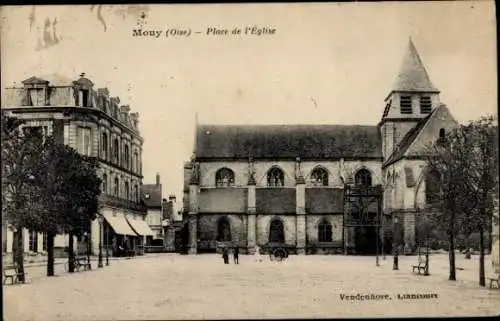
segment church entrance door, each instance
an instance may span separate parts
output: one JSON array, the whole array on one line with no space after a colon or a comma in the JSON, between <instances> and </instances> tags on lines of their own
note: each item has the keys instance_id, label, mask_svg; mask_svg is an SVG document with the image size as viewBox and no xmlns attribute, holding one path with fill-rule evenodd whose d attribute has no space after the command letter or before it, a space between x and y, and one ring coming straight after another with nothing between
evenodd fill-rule
<instances>
[{"instance_id":1,"label":"church entrance door","mask_svg":"<svg viewBox=\"0 0 500 321\"><path fill-rule=\"evenodd\" d=\"M364 227L359 227L355 229L355 250L356 254L367 255L376 255L376 243L377 237L376 228L373 226L366 226Z\"/></svg>"}]
</instances>

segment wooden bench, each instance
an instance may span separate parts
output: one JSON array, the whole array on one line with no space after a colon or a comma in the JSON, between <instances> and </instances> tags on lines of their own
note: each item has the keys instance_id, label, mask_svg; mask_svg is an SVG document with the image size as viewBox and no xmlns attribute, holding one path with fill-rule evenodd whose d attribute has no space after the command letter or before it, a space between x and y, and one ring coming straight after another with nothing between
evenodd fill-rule
<instances>
[{"instance_id":1,"label":"wooden bench","mask_svg":"<svg viewBox=\"0 0 500 321\"><path fill-rule=\"evenodd\" d=\"M24 275L23 284L26 280L26 273L20 273L17 267L12 265L10 266L5 266L3 270L4 280L3 284L5 285L6 284L8 279L10 279L12 285L19 283L19 279L23 277Z\"/></svg>"},{"instance_id":2,"label":"wooden bench","mask_svg":"<svg viewBox=\"0 0 500 321\"><path fill-rule=\"evenodd\" d=\"M496 288L499 289L500 289L500 273L498 274L497 274L496 278L494 277L489 277L488 279L490 283L490 289L494 288L493 287L493 284L496 283Z\"/></svg>"},{"instance_id":3,"label":"wooden bench","mask_svg":"<svg viewBox=\"0 0 500 321\"><path fill-rule=\"evenodd\" d=\"M88 257L77 257L76 259L78 262L78 270L79 268L79 267L83 267L84 270L91 270L91 262L86 258Z\"/></svg>"},{"instance_id":4,"label":"wooden bench","mask_svg":"<svg viewBox=\"0 0 500 321\"><path fill-rule=\"evenodd\" d=\"M426 257L419 257L417 265L413 265L412 268L412 272L416 272L414 271L417 270L417 273L420 274L422 273L420 272L425 272L426 267L428 263Z\"/></svg>"}]
</instances>

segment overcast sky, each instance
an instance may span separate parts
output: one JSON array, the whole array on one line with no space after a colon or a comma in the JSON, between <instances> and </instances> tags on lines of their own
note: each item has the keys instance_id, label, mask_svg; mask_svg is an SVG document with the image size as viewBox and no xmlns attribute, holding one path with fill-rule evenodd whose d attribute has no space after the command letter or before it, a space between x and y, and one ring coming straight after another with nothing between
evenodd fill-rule
<instances>
[{"instance_id":1,"label":"overcast sky","mask_svg":"<svg viewBox=\"0 0 500 321\"><path fill-rule=\"evenodd\" d=\"M75 79L83 72L99 87L108 87L112 96L119 96L123 104L130 104L133 111L139 112L141 133L145 140L143 156L144 183L154 183L156 171L161 174L164 196L175 194L182 199L182 163L189 159L193 149L195 113L200 123L235 124L327 123L332 124L377 124L383 111L385 97L393 84L410 35L434 84L441 90L441 99L459 121L463 122L497 112L495 15L492 1L472 2L266 4L116 6L91 7L87 6L2 7L1 61L2 85L17 83L33 75L56 73ZM224 36L206 35L207 28L212 27L229 30L254 26L276 30L273 35L248 35ZM131 33L140 26L145 30L163 30L160 38L134 37ZM191 29L191 36L165 37L165 29ZM44 41L44 27L48 21L52 38L54 26L59 43Z\"/></svg>"}]
</instances>

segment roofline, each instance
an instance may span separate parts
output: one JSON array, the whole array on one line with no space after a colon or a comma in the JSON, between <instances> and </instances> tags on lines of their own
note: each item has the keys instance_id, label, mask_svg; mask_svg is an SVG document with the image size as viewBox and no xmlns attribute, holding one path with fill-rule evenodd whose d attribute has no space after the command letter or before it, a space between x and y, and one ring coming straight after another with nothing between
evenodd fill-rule
<instances>
[{"instance_id":1,"label":"roofline","mask_svg":"<svg viewBox=\"0 0 500 321\"><path fill-rule=\"evenodd\" d=\"M432 118L435 117L436 112L443 106L445 105L441 104L433 110L432 111L430 115L428 115L428 117L423 126L417 134L414 139L410 144L406 150L403 154L404 157L408 157L407 153L412 147L418 139L422 134L422 133L428 125Z\"/></svg>"},{"instance_id":2,"label":"roofline","mask_svg":"<svg viewBox=\"0 0 500 321\"><path fill-rule=\"evenodd\" d=\"M403 118L405 117L397 118L384 118L376 125L380 127L381 126L385 123L390 121L391 122L407 122L411 121L418 122L430 115L428 113L425 117L419 118L413 118L409 117Z\"/></svg>"},{"instance_id":3,"label":"roofline","mask_svg":"<svg viewBox=\"0 0 500 321\"><path fill-rule=\"evenodd\" d=\"M70 106L62 106L45 106L11 107L2 107L1 109L6 111L10 111L14 113L21 113L54 112L62 113L70 111L77 112L81 112L83 111L93 113L100 113L106 120L110 121L115 124L122 129L125 129L135 134L134 138L138 139L142 143L144 142L144 138L140 135L140 131L138 129L137 131L125 125L120 121L112 117L103 111L97 108L82 107Z\"/></svg>"},{"instance_id":4,"label":"roofline","mask_svg":"<svg viewBox=\"0 0 500 321\"><path fill-rule=\"evenodd\" d=\"M399 161L404 159L405 160L427 160L427 156L423 155L424 156L402 156L398 158L392 160L391 162L382 164L382 169L384 169L393 164Z\"/></svg>"},{"instance_id":5,"label":"roofline","mask_svg":"<svg viewBox=\"0 0 500 321\"><path fill-rule=\"evenodd\" d=\"M390 91L384 100L384 102L388 100L390 96L394 93L412 93L410 94L419 93L432 93L439 94L441 91L437 89L433 90L400 90L394 89Z\"/></svg>"},{"instance_id":6,"label":"roofline","mask_svg":"<svg viewBox=\"0 0 500 321\"><path fill-rule=\"evenodd\" d=\"M338 161L342 159L345 161L370 160L379 161L383 161L383 156L377 157L379 156L368 157L364 156L356 157L310 157L306 157L300 156L300 161ZM195 161L209 162L215 162L222 161L220 162L235 161L248 161L248 157L196 157ZM296 162L296 156L271 158L273 157L258 157L252 156L252 160L269 161L279 161L288 160Z\"/></svg>"}]
</instances>

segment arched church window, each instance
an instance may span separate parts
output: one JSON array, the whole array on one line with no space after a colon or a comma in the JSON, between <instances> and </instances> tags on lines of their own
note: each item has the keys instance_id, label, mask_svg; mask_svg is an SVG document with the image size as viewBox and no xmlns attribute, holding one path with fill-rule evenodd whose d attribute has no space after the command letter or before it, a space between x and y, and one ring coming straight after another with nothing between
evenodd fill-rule
<instances>
[{"instance_id":1,"label":"arched church window","mask_svg":"<svg viewBox=\"0 0 500 321\"><path fill-rule=\"evenodd\" d=\"M440 201L441 196L441 177L438 171L433 169L426 173L425 180L425 191L426 203L429 205L435 204Z\"/></svg>"},{"instance_id":2,"label":"arched church window","mask_svg":"<svg viewBox=\"0 0 500 321\"><path fill-rule=\"evenodd\" d=\"M270 225L269 236L269 243L285 243L284 228L283 222L280 219L276 218L271 221Z\"/></svg>"},{"instance_id":3,"label":"arched church window","mask_svg":"<svg viewBox=\"0 0 500 321\"><path fill-rule=\"evenodd\" d=\"M363 168L358 171L355 176L355 183L356 185L365 186L371 186L372 184L372 180L370 172L366 169Z\"/></svg>"},{"instance_id":4,"label":"arched church window","mask_svg":"<svg viewBox=\"0 0 500 321\"><path fill-rule=\"evenodd\" d=\"M227 217L223 216L225 217L220 218L217 223L217 236L216 240L220 242L227 242L231 241L231 234L230 223Z\"/></svg>"},{"instance_id":5,"label":"arched church window","mask_svg":"<svg viewBox=\"0 0 500 321\"><path fill-rule=\"evenodd\" d=\"M321 242L332 242L332 227L331 223L325 220L322 220L318 226L318 241Z\"/></svg>"},{"instance_id":6,"label":"arched church window","mask_svg":"<svg viewBox=\"0 0 500 321\"><path fill-rule=\"evenodd\" d=\"M283 187L284 185L284 174L282 170L276 167L273 167L268 171L267 176L267 186L270 187Z\"/></svg>"},{"instance_id":7,"label":"arched church window","mask_svg":"<svg viewBox=\"0 0 500 321\"><path fill-rule=\"evenodd\" d=\"M325 169L321 167L316 167L311 174L311 185L314 186L328 186L328 173Z\"/></svg>"},{"instance_id":8,"label":"arched church window","mask_svg":"<svg viewBox=\"0 0 500 321\"><path fill-rule=\"evenodd\" d=\"M216 173L216 187L229 187L234 186L234 173L231 169L225 168L220 168Z\"/></svg>"}]
</instances>

